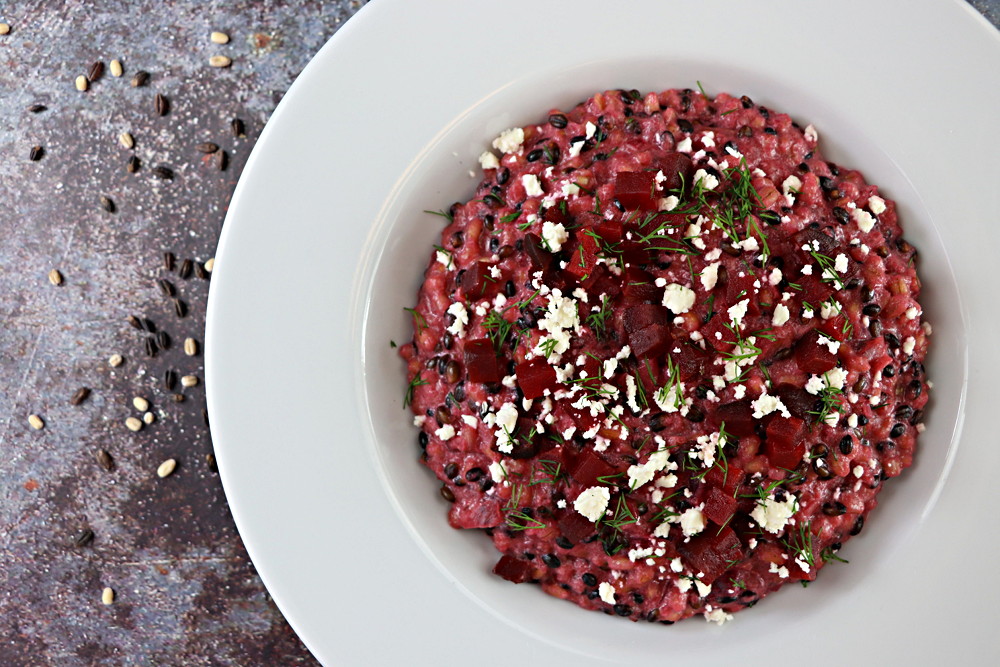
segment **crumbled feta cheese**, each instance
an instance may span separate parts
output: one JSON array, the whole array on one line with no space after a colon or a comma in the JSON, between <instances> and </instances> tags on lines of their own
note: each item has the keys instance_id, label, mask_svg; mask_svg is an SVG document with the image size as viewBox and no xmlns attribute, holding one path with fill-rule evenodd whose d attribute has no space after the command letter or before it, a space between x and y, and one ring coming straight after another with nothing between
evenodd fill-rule
<instances>
[{"instance_id":1,"label":"crumbled feta cheese","mask_svg":"<svg viewBox=\"0 0 1000 667\"><path fill-rule=\"evenodd\" d=\"M662 304L678 315L688 312L694 304L696 299L695 292L689 288L676 283L671 283L665 287L664 295Z\"/></svg>"},{"instance_id":2,"label":"crumbled feta cheese","mask_svg":"<svg viewBox=\"0 0 1000 667\"><path fill-rule=\"evenodd\" d=\"M907 319L911 320L916 319L920 312L917 307L909 307L905 312Z\"/></svg>"},{"instance_id":3,"label":"crumbled feta cheese","mask_svg":"<svg viewBox=\"0 0 1000 667\"><path fill-rule=\"evenodd\" d=\"M697 507L691 507L686 510L680 515L679 520L683 534L688 537L698 534L706 527L706 521L702 511Z\"/></svg>"},{"instance_id":4,"label":"crumbled feta cheese","mask_svg":"<svg viewBox=\"0 0 1000 667\"><path fill-rule=\"evenodd\" d=\"M841 313L842 309L842 305L836 300L831 298L829 301L824 301L821 305L820 316L825 320L831 319Z\"/></svg>"},{"instance_id":5,"label":"crumbled feta cheese","mask_svg":"<svg viewBox=\"0 0 1000 667\"><path fill-rule=\"evenodd\" d=\"M702 271L700 277L700 281L705 291L711 291L716 286L718 279L718 271L721 264L720 262L714 262L705 267Z\"/></svg>"},{"instance_id":6,"label":"crumbled feta cheese","mask_svg":"<svg viewBox=\"0 0 1000 667\"><path fill-rule=\"evenodd\" d=\"M464 422L468 425L472 427L476 427L478 425L478 421L476 417L472 415L463 414L461 417Z\"/></svg>"},{"instance_id":7,"label":"crumbled feta cheese","mask_svg":"<svg viewBox=\"0 0 1000 667\"><path fill-rule=\"evenodd\" d=\"M670 564L670 568L672 572L679 573L683 571L683 565L681 561L680 557L676 557L671 560Z\"/></svg>"},{"instance_id":8,"label":"crumbled feta cheese","mask_svg":"<svg viewBox=\"0 0 1000 667\"><path fill-rule=\"evenodd\" d=\"M790 316L789 309L783 304L777 304L775 307L772 319L773 326L780 326L787 322Z\"/></svg>"},{"instance_id":9,"label":"crumbled feta cheese","mask_svg":"<svg viewBox=\"0 0 1000 667\"><path fill-rule=\"evenodd\" d=\"M677 143L676 148L677 151L683 153L690 153L692 149L692 139L688 136Z\"/></svg>"},{"instance_id":10,"label":"crumbled feta cheese","mask_svg":"<svg viewBox=\"0 0 1000 667\"><path fill-rule=\"evenodd\" d=\"M702 134L701 138L702 144L706 147L710 148L716 145L714 140L715 134L711 131L707 131Z\"/></svg>"},{"instance_id":11,"label":"crumbled feta cheese","mask_svg":"<svg viewBox=\"0 0 1000 667\"><path fill-rule=\"evenodd\" d=\"M706 611L704 614L706 621L716 623L717 625L721 625L733 619L732 614L727 613L721 609L717 608L710 611Z\"/></svg>"},{"instance_id":12,"label":"crumbled feta cheese","mask_svg":"<svg viewBox=\"0 0 1000 667\"><path fill-rule=\"evenodd\" d=\"M454 322L446 330L459 338L465 337L465 328L469 321L469 316L464 304L460 302L454 302L448 308L447 313L454 316Z\"/></svg>"},{"instance_id":13,"label":"crumbled feta cheese","mask_svg":"<svg viewBox=\"0 0 1000 667\"><path fill-rule=\"evenodd\" d=\"M848 257L843 253L839 253L836 257L834 265L834 269L839 273L845 273L848 269Z\"/></svg>"},{"instance_id":14,"label":"crumbled feta cheese","mask_svg":"<svg viewBox=\"0 0 1000 667\"><path fill-rule=\"evenodd\" d=\"M553 223L549 221L544 221L542 228L542 236L549 250L554 253L558 252L562 249L562 245L568 238L568 233L562 223Z\"/></svg>"},{"instance_id":15,"label":"crumbled feta cheese","mask_svg":"<svg viewBox=\"0 0 1000 667\"><path fill-rule=\"evenodd\" d=\"M497 411L495 425L499 427L495 433L497 441L498 450L503 453L511 453L513 449L512 435L517 423L518 411L514 403L506 403Z\"/></svg>"},{"instance_id":16,"label":"crumbled feta cheese","mask_svg":"<svg viewBox=\"0 0 1000 667\"><path fill-rule=\"evenodd\" d=\"M730 319L737 327L741 327L743 318L746 314L749 303L749 298L739 301L727 310Z\"/></svg>"},{"instance_id":17,"label":"crumbled feta cheese","mask_svg":"<svg viewBox=\"0 0 1000 667\"><path fill-rule=\"evenodd\" d=\"M818 141L818 133L815 127L811 124L808 124L804 131L804 136L806 140L815 143Z\"/></svg>"},{"instance_id":18,"label":"crumbled feta cheese","mask_svg":"<svg viewBox=\"0 0 1000 667\"><path fill-rule=\"evenodd\" d=\"M778 411L786 418L791 418L790 413L779 397L767 395L766 391L751 403L754 410L753 415L754 419L761 419L765 416L773 412Z\"/></svg>"},{"instance_id":19,"label":"crumbled feta cheese","mask_svg":"<svg viewBox=\"0 0 1000 667\"><path fill-rule=\"evenodd\" d=\"M903 352L908 355L912 354L914 350L916 342L913 337L908 337L903 341L902 348Z\"/></svg>"},{"instance_id":20,"label":"crumbled feta cheese","mask_svg":"<svg viewBox=\"0 0 1000 667\"><path fill-rule=\"evenodd\" d=\"M597 129L595 124L589 121L585 125L585 135L588 140L593 137Z\"/></svg>"},{"instance_id":21,"label":"crumbled feta cheese","mask_svg":"<svg viewBox=\"0 0 1000 667\"><path fill-rule=\"evenodd\" d=\"M507 472L502 462L495 461L490 463L488 469L493 481L498 483L507 480Z\"/></svg>"},{"instance_id":22,"label":"crumbled feta cheese","mask_svg":"<svg viewBox=\"0 0 1000 667\"><path fill-rule=\"evenodd\" d=\"M679 203L679 198L675 196L671 195L670 196L658 199L658 211L670 211L676 208Z\"/></svg>"},{"instance_id":23,"label":"crumbled feta cheese","mask_svg":"<svg viewBox=\"0 0 1000 667\"><path fill-rule=\"evenodd\" d=\"M875 215L879 215L885 211L886 207L884 199L876 195L874 195L868 198L868 205L870 209Z\"/></svg>"},{"instance_id":24,"label":"crumbled feta cheese","mask_svg":"<svg viewBox=\"0 0 1000 667\"><path fill-rule=\"evenodd\" d=\"M435 431L435 435L443 441L447 441L454 437L456 433L454 428L451 424L446 424L441 427Z\"/></svg>"},{"instance_id":25,"label":"crumbled feta cheese","mask_svg":"<svg viewBox=\"0 0 1000 667\"><path fill-rule=\"evenodd\" d=\"M581 492L574 502L574 509L582 515L592 522L596 522L604 516L610 501L610 492L607 487L599 486L593 486Z\"/></svg>"},{"instance_id":26,"label":"crumbled feta cheese","mask_svg":"<svg viewBox=\"0 0 1000 667\"><path fill-rule=\"evenodd\" d=\"M618 360L614 358L604 360L603 365L603 377L607 379L612 377L616 371L618 366Z\"/></svg>"},{"instance_id":27,"label":"crumbled feta cheese","mask_svg":"<svg viewBox=\"0 0 1000 667\"><path fill-rule=\"evenodd\" d=\"M778 574L779 578L785 579L789 577L789 571L787 567L783 566L779 566L775 563L772 562L770 565L769 572Z\"/></svg>"},{"instance_id":28,"label":"crumbled feta cheese","mask_svg":"<svg viewBox=\"0 0 1000 667\"><path fill-rule=\"evenodd\" d=\"M540 196L544 194L540 181L536 175L530 174L523 175L521 180L525 190L526 195L530 197L535 196Z\"/></svg>"},{"instance_id":29,"label":"crumbled feta cheese","mask_svg":"<svg viewBox=\"0 0 1000 667\"><path fill-rule=\"evenodd\" d=\"M801 180L796 175L790 175L782 182L782 192L786 197L800 192L803 184Z\"/></svg>"},{"instance_id":30,"label":"crumbled feta cheese","mask_svg":"<svg viewBox=\"0 0 1000 667\"><path fill-rule=\"evenodd\" d=\"M751 517L764 529L774 534L780 533L798 509L797 499L792 495L786 492L784 501L779 501L772 495L757 504L751 513Z\"/></svg>"},{"instance_id":31,"label":"crumbled feta cheese","mask_svg":"<svg viewBox=\"0 0 1000 667\"><path fill-rule=\"evenodd\" d=\"M813 271L813 268L811 264L807 264L802 267L801 271L802 275L812 275Z\"/></svg>"},{"instance_id":32,"label":"crumbled feta cheese","mask_svg":"<svg viewBox=\"0 0 1000 667\"><path fill-rule=\"evenodd\" d=\"M504 153L513 153L519 151L524 140L524 132L522 128L512 128L503 131L492 143L494 148Z\"/></svg>"},{"instance_id":33,"label":"crumbled feta cheese","mask_svg":"<svg viewBox=\"0 0 1000 667\"><path fill-rule=\"evenodd\" d=\"M484 151L479 157L479 162L483 170L490 169L496 169L500 166L499 161L495 154L489 151Z\"/></svg>"},{"instance_id":34,"label":"crumbled feta cheese","mask_svg":"<svg viewBox=\"0 0 1000 667\"><path fill-rule=\"evenodd\" d=\"M631 465L627 471L630 489L634 491L652 480L657 473L665 469L673 470L677 468L677 463L672 463L669 459L669 452L665 450L653 452L647 461L640 465Z\"/></svg>"},{"instance_id":35,"label":"crumbled feta cheese","mask_svg":"<svg viewBox=\"0 0 1000 667\"><path fill-rule=\"evenodd\" d=\"M703 169L698 169L694 174L693 181L696 186L700 183L702 188L705 190L714 190L719 184L718 178Z\"/></svg>"},{"instance_id":36,"label":"crumbled feta cheese","mask_svg":"<svg viewBox=\"0 0 1000 667\"><path fill-rule=\"evenodd\" d=\"M426 415L416 415L413 420L414 426L421 427L425 423L427 418Z\"/></svg>"},{"instance_id":37,"label":"crumbled feta cheese","mask_svg":"<svg viewBox=\"0 0 1000 667\"><path fill-rule=\"evenodd\" d=\"M616 603L615 592L613 585L607 582L601 582L598 589L601 600L608 604L612 605Z\"/></svg>"},{"instance_id":38,"label":"crumbled feta cheese","mask_svg":"<svg viewBox=\"0 0 1000 667\"><path fill-rule=\"evenodd\" d=\"M857 208L852 211L852 215L860 231L864 233L870 232L874 226L876 221L871 214L864 210L859 208Z\"/></svg>"},{"instance_id":39,"label":"crumbled feta cheese","mask_svg":"<svg viewBox=\"0 0 1000 667\"><path fill-rule=\"evenodd\" d=\"M443 251L438 250L436 253L436 261L444 266L449 269L452 268L452 258L450 253Z\"/></svg>"}]
</instances>

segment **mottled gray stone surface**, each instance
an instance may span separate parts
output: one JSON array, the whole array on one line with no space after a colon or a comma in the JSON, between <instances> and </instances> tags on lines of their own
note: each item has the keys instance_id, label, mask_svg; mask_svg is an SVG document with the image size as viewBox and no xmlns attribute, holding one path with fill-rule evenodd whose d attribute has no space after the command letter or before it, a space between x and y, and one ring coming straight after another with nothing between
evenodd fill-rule
<instances>
[{"instance_id":1,"label":"mottled gray stone surface","mask_svg":"<svg viewBox=\"0 0 1000 667\"><path fill-rule=\"evenodd\" d=\"M200 2L196 0L127 2L19 1L0 3L0 19L13 27L0 44L0 665L291 665L315 663L273 605L249 561L230 517L219 480L205 460L212 447L203 419L204 386L183 389L186 401L175 404L161 382L165 369L202 376L202 356L188 357L180 349L185 336L202 341L208 282L194 277L184 280L162 268L162 252L204 261L213 255L230 196L253 143L282 94L320 46L362 3L346 1ZM128 314L150 318L173 339L172 348L151 359L143 351L143 335L126 324ZM107 65L113 57L124 62L125 76L116 79L107 72L85 94L75 90L74 79L98 59ZM134 395L149 398L158 421L135 434L124 427ZM163 276L173 281L191 314L180 319L155 284ZM194 148L207 140L222 146L230 158L225 172ZM97 465L93 454L99 446L112 453L116 466L109 473ZM172 476L159 480L155 468L170 456L180 464ZM89 547L66 546L87 526L97 535ZM170 113L160 118L153 110L157 91L170 99ZM68 400L81 385L92 388L91 398L75 408ZM232 57L230 69L214 69L206 63L213 53ZM208 40L212 29L229 33L233 41L221 47ZM132 88L129 79L140 69L151 73L147 86ZM175 173L171 182L155 178L150 169L165 164ZM230 119L244 119L247 137L232 137ZM42 415L47 427L36 432L26 422L30 413ZM117 136L126 130L135 137L133 151L120 147ZM133 152L143 163L137 174L126 173L125 164ZM53 267L63 272L65 283L53 287L46 276ZM105 585L117 591L113 606L100 603ZM125 356L125 364L114 370L106 361L113 352ZM102 193L116 202L113 215L99 206ZM46 149L39 162L27 159L33 145ZM38 102L49 109L34 115L25 109ZM281 267L262 267L263 278Z\"/></svg>"},{"instance_id":2,"label":"mottled gray stone surface","mask_svg":"<svg viewBox=\"0 0 1000 667\"><path fill-rule=\"evenodd\" d=\"M188 357L179 349L185 336L202 339L208 282L194 277L184 280L162 268L162 252L203 261L212 257L229 198L254 141L281 96L317 49L362 3L357 0L279 0L74 2L70 0L3 0L0 19L13 27L0 43L0 665L295 665L315 664L268 597L234 529L218 478L205 460L212 447L203 421L204 387L183 388L184 402L175 404L161 382L165 369L202 376L202 356ZM173 348L147 359L142 334L125 323L128 315L150 318L173 339ZM106 72L85 94L74 90L74 78L98 60L108 63L114 57L125 63L125 76L118 80ZM149 398L158 421L135 434L124 427L134 395ZM155 285L159 277L172 280L191 313L180 319ZM194 148L205 141L217 142L230 158L224 172ZM1000 12L1000 0L971 0L995 23ZM174 475L159 480L155 468L170 456L180 463ZM89 547L71 547L74 536L89 526L97 536ZM112 453L114 470L105 472L93 459L98 447ZM152 100L158 91L170 99L170 113L157 117ZM215 70L206 64L213 53L231 56L232 68ZM72 407L68 400L81 385L93 389L88 401ZM235 116L246 121L246 138L233 138L228 124ZM233 42L222 47L208 41L210 30L229 32ZM152 74L146 87L132 88L128 81L140 69ZM157 180L150 172L158 164L175 172L172 181ZM134 150L122 149L116 137L125 130L135 136ZM35 432L26 419L32 412L43 416L47 427ZM66 277L62 286L51 286L46 275L55 267ZM137 174L126 173L125 164L133 153L143 162ZM117 212L109 214L98 205L102 193L115 201ZM105 585L118 593L112 606L100 603ZM37 144L46 149L41 161L28 161L29 150ZM115 352L126 357L122 367L111 369L106 359ZM25 109L36 102L50 107L35 115ZM261 267L261 280L283 267Z\"/></svg>"}]
</instances>

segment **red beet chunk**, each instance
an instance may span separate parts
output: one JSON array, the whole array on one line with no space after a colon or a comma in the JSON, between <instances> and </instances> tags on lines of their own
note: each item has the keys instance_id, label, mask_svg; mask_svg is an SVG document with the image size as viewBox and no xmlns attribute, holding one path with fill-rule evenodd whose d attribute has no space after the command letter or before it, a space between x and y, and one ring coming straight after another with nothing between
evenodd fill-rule
<instances>
[{"instance_id":1,"label":"red beet chunk","mask_svg":"<svg viewBox=\"0 0 1000 667\"><path fill-rule=\"evenodd\" d=\"M772 466L794 470L803 459L805 452L805 444L803 437L806 431L805 421L796 417L786 418L777 415L768 424L766 430L765 451Z\"/></svg>"},{"instance_id":2,"label":"red beet chunk","mask_svg":"<svg viewBox=\"0 0 1000 667\"><path fill-rule=\"evenodd\" d=\"M662 357L670 348L672 341L668 326L659 324L652 324L632 333L629 337L629 344L634 355L641 360L646 357Z\"/></svg>"},{"instance_id":3,"label":"red beet chunk","mask_svg":"<svg viewBox=\"0 0 1000 667\"><path fill-rule=\"evenodd\" d=\"M658 301L662 300L663 290L655 286L653 276L647 272L633 266L626 268L622 276L623 286L622 292L626 299L633 302Z\"/></svg>"},{"instance_id":4,"label":"red beet chunk","mask_svg":"<svg viewBox=\"0 0 1000 667\"><path fill-rule=\"evenodd\" d=\"M724 423L726 432L737 437L745 437L753 434L756 423L752 415L753 411L751 399L742 399L742 400L720 405L712 417L716 427Z\"/></svg>"},{"instance_id":5,"label":"red beet chunk","mask_svg":"<svg viewBox=\"0 0 1000 667\"><path fill-rule=\"evenodd\" d=\"M621 222L615 221L609 221L605 220L595 226L594 231L607 243L611 244L620 242L623 237L623 228Z\"/></svg>"},{"instance_id":6,"label":"red beet chunk","mask_svg":"<svg viewBox=\"0 0 1000 667\"><path fill-rule=\"evenodd\" d=\"M780 385L775 389L775 393L793 416L805 420L810 419L810 412L814 411L817 397L806 392L804 388L794 385L785 383Z\"/></svg>"},{"instance_id":7,"label":"red beet chunk","mask_svg":"<svg viewBox=\"0 0 1000 667\"><path fill-rule=\"evenodd\" d=\"M680 347L681 353L673 355L674 358L680 371L681 379L685 382L692 379L707 377L714 364L714 355L706 350L702 350L699 346L691 344L686 344Z\"/></svg>"},{"instance_id":8,"label":"red beet chunk","mask_svg":"<svg viewBox=\"0 0 1000 667\"><path fill-rule=\"evenodd\" d=\"M707 583L711 583L728 568L728 563L742 559L744 554L739 539L733 531L727 526L720 531L709 529L686 544L681 543L678 547L687 562L694 570L704 573L702 580Z\"/></svg>"},{"instance_id":9,"label":"red beet chunk","mask_svg":"<svg viewBox=\"0 0 1000 667\"><path fill-rule=\"evenodd\" d=\"M573 276L578 280L582 280L593 272L596 262L599 247L596 239L592 236L588 234L583 234L579 236L579 242L570 255L565 272Z\"/></svg>"},{"instance_id":10,"label":"red beet chunk","mask_svg":"<svg viewBox=\"0 0 1000 667\"><path fill-rule=\"evenodd\" d=\"M705 498L705 505L703 512L710 520L721 526L727 523L735 511L737 506L737 501L732 495L717 487L711 487Z\"/></svg>"},{"instance_id":11,"label":"red beet chunk","mask_svg":"<svg viewBox=\"0 0 1000 667\"><path fill-rule=\"evenodd\" d=\"M486 499L481 499L473 503L459 502L452 504L449 514L449 524L456 528L465 529L491 528L501 524L504 518L497 502Z\"/></svg>"},{"instance_id":12,"label":"red beet chunk","mask_svg":"<svg viewBox=\"0 0 1000 667\"><path fill-rule=\"evenodd\" d=\"M745 476L745 472L741 469L730 466L713 466L705 476L705 481L712 486L720 489L728 495L732 497L741 484Z\"/></svg>"},{"instance_id":13,"label":"red beet chunk","mask_svg":"<svg viewBox=\"0 0 1000 667\"><path fill-rule=\"evenodd\" d=\"M667 178L661 185L664 191L674 190L678 190L685 186L690 186L693 169L693 164L691 160L687 155L680 153L668 153L658 161L657 165L659 169Z\"/></svg>"},{"instance_id":14,"label":"red beet chunk","mask_svg":"<svg viewBox=\"0 0 1000 667\"><path fill-rule=\"evenodd\" d=\"M484 262L475 262L465 270L462 276L461 285L465 294L472 299L491 298L497 295L502 281L492 277L489 272L488 264Z\"/></svg>"},{"instance_id":15,"label":"red beet chunk","mask_svg":"<svg viewBox=\"0 0 1000 667\"><path fill-rule=\"evenodd\" d=\"M640 172L617 172L615 179L615 196L622 205L630 209L655 209L655 173L651 171L642 171Z\"/></svg>"},{"instance_id":16,"label":"red beet chunk","mask_svg":"<svg viewBox=\"0 0 1000 667\"><path fill-rule=\"evenodd\" d=\"M561 206L552 206L545 210L542 216L543 221L548 221L554 223L566 223L570 221L570 216L562 210Z\"/></svg>"},{"instance_id":17,"label":"red beet chunk","mask_svg":"<svg viewBox=\"0 0 1000 667\"><path fill-rule=\"evenodd\" d=\"M581 485L588 487L599 483L599 478L613 475L617 472L614 467L605 462L598 454L590 450L583 450L581 453L567 462L567 473Z\"/></svg>"},{"instance_id":18,"label":"red beet chunk","mask_svg":"<svg viewBox=\"0 0 1000 667\"><path fill-rule=\"evenodd\" d=\"M466 342L464 349L464 359L469 381L483 383L490 383L499 382L503 377L498 359L492 341L488 339L474 339Z\"/></svg>"},{"instance_id":19,"label":"red beet chunk","mask_svg":"<svg viewBox=\"0 0 1000 667\"><path fill-rule=\"evenodd\" d=\"M817 341L821 335L819 331L812 330L803 337L796 345L794 351L794 357L800 369L811 374L821 375L835 367L837 358L834 354L830 352L827 345L822 345Z\"/></svg>"},{"instance_id":20,"label":"red beet chunk","mask_svg":"<svg viewBox=\"0 0 1000 667\"><path fill-rule=\"evenodd\" d=\"M523 583L533 579L534 566L530 562L514 558L510 556L504 555L493 568L493 573L505 579L514 583Z\"/></svg>"},{"instance_id":21,"label":"red beet chunk","mask_svg":"<svg viewBox=\"0 0 1000 667\"><path fill-rule=\"evenodd\" d=\"M532 265L533 269L544 271L548 269L552 262L552 254L543 247L540 237L530 233L525 235L524 240L524 249Z\"/></svg>"},{"instance_id":22,"label":"red beet chunk","mask_svg":"<svg viewBox=\"0 0 1000 667\"><path fill-rule=\"evenodd\" d=\"M531 399L541 397L546 389L554 389L557 383L555 370L544 358L537 358L517 365L516 370L517 381L525 397Z\"/></svg>"},{"instance_id":23,"label":"red beet chunk","mask_svg":"<svg viewBox=\"0 0 1000 667\"><path fill-rule=\"evenodd\" d=\"M570 510L561 518L557 522L560 530L565 537L575 544L582 542L596 532L595 524L594 524L574 510Z\"/></svg>"},{"instance_id":24,"label":"red beet chunk","mask_svg":"<svg viewBox=\"0 0 1000 667\"><path fill-rule=\"evenodd\" d=\"M625 331L630 334L651 325L657 324L662 325L668 324L670 317L668 309L660 305L643 303L631 305L622 313L622 321Z\"/></svg>"},{"instance_id":25,"label":"red beet chunk","mask_svg":"<svg viewBox=\"0 0 1000 667\"><path fill-rule=\"evenodd\" d=\"M821 230L816 229L806 228L794 235L794 241L797 249L800 250L810 259L806 260L812 262L811 253L814 252L833 258L832 254L836 249L838 244L835 240ZM801 250L803 246L809 244L809 251ZM818 251L813 244L814 240L819 247Z\"/></svg>"}]
</instances>

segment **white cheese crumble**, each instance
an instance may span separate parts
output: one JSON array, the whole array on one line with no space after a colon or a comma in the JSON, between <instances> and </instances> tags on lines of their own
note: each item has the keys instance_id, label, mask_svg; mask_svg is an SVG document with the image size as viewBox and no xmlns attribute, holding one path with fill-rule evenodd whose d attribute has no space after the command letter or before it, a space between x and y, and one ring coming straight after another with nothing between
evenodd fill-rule
<instances>
[{"instance_id":1,"label":"white cheese crumble","mask_svg":"<svg viewBox=\"0 0 1000 667\"><path fill-rule=\"evenodd\" d=\"M495 169L500 166L499 161L496 155L489 151L484 151L479 157L479 162L483 170L490 169Z\"/></svg>"},{"instance_id":2,"label":"white cheese crumble","mask_svg":"<svg viewBox=\"0 0 1000 667\"><path fill-rule=\"evenodd\" d=\"M683 534L688 537L698 534L707 526L702 510L697 507L691 507L680 515L679 520Z\"/></svg>"},{"instance_id":3,"label":"white cheese crumble","mask_svg":"<svg viewBox=\"0 0 1000 667\"><path fill-rule=\"evenodd\" d=\"M469 316L464 304L460 302L454 302L448 308L447 312L455 317L454 322L446 330L461 339L465 334L465 328L469 321Z\"/></svg>"},{"instance_id":4,"label":"white cheese crumble","mask_svg":"<svg viewBox=\"0 0 1000 667\"><path fill-rule=\"evenodd\" d=\"M912 354L914 350L916 341L913 337L907 337L904 341L902 345L902 349L904 353L908 355Z\"/></svg>"},{"instance_id":5,"label":"white cheese crumble","mask_svg":"<svg viewBox=\"0 0 1000 667\"><path fill-rule=\"evenodd\" d=\"M791 418L790 413L779 397L767 395L766 391L751 403L754 410L753 415L754 419L760 419L769 414L776 411L780 412L785 418Z\"/></svg>"},{"instance_id":6,"label":"white cheese crumble","mask_svg":"<svg viewBox=\"0 0 1000 667\"><path fill-rule=\"evenodd\" d=\"M478 421L476 417L472 415L463 414L461 417L464 422L468 425L472 427L476 427L478 425Z\"/></svg>"},{"instance_id":7,"label":"white cheese crumble","mask_svg":"<svg viewBox=\"0 0 1000 667\"><path fill-rule=\"evenodd\" d=\"M638 465L632 465L628 468L627 473L629 481L629 488L634 491L652 480L657 473L665 469L674 470L677 468L677 463L672 463L669 459L669 452L665 450L661 450L651 454L648 460L644 464Z\"/></svg>"},{"instance_id":8,"label":"white cheese crumble","mask_svg":"<svg viewBox=\"0 0 1000 667\"><path fill-rule=\"evenodd\" d=\"M784 501L779 501L772 495L765 499L763 503L758 503L751 513L751 517L764 529L774 534L780 533L798 509L798 503L796 498L786 492Z\"/></svg>"},{"instance_id":9,"label":"white cheese crumble","mask_svg":"<svg viewBox=\"0 0 1000 667\"><path fill-rule=\"evenodd\" d=\"M498 483L507 480L507 471L501 462L497 462L495 461L490 464L488 468L490 474L493 481Z\"/></svg>"},{"instance_id":10,"label":"white cheese crumble","mask_svg":"<svg viewBox=\"0 0 1000 667\"><path fill-rule=\"evenodd\" d=\"M522 128L511 128L503 131L492 143L494 148L504 153L513 153L519 151L524 140L524 132Z\"/></svg>"},{"instance_id":11,"label":"white cheese crumble","mask_svg":"<svg viewBox=\"0 0 1000 667\"><path fill-rule=\"evenodd\" d=\"M615 604L616 600L615 595L615 590L612 584L608 582L601 582L598 590L601 600L608 604Z\"/></svg>"},{"instance_id":12,"label":"white cheese crumble","mask_svg":"<svg viewBox=\"0 0 1000 667\"><path fill-rule=\"evenodd\" d=\"M876 221L871 214L864 210L859 208L857 208L852 211L852 215L860 231L864 233L870 232L874 226Z\"/></svg>"},{"instance_id":13,"label":"white cheese crumble","mask_svg":"<svg viewBox=\"0 0 1000 667\"><path fill-rule=\"evenodd\" d=\"M790 316L789 309L783 304L778 304L774 310L772 321L773 326L780 326L784 324L788 321Z\"/></svg>"},{"instance_id":14,"label":"white cheese crumble","mask_svg":"<svg viewBox=\"0 0 1000 667\"><path fill-rule=\"evenodd\" d=\"M670 211L676 208L680 201L678 197L671 195L664 198L660 198L658 201L658 211Z\"/></svg>"},{"instance_id":15,"label":"white cheese crumble","mask_svg":"<svg viewBox=\"0 0 1000 667\"><path fill-rule=\"evenodd\" d=\"M549 221L544 221L542 228L542 236L549 250L554 253L558 252L562 249L562 245L568 238L568 233L562 223L553 223Z\"/></svg>"},{"instance_id":16,"label":"white cheese crumble","mask_svg":"<svg viewBox=\"0 0 1000 667\"><path fill-rule=\"evenodd\" d=\"M686 137L676 144L676 151L683 153L690 153L692 150L692 141L690 137Z\"/></svg>"},{"instance_id":17,"label":"white cheese crumble","mask_svg":"<svg viewBox=\"0 0 1000 667\"><path fill-rule=\"evenodd\" d=\"M673 282L665 287L662 305L670 309L674 314L679 315L688 312L694 304L696 299L695 292L689 288Z\"/></svg>"},{"instance_id":18,"label":"white cheese crumble","mask_svg":"<svg viewBox=\"0 0 1000 667\"><path fill-rule=\"evenodd\" d=\"M514 404L507 402L497 412L495 418L495 424L498 428L495 433L497 441L498 450L503 453L511 453L513 450L513 443L510 437L516 427L518 414L518 410Z\"/></svg>"},{"instance_id":19,"label":"white cheese crumble","mask_svg":"<svg viewBox=\"0 0 1000 667\"><path fill-rule=\"evenodd\" d=\"M839 273L845 273L848 268L848 257L843 253L839 253L836 258L834 265L834 269Z\"/></svg>"},{"instance_id":20,"label":"white cheese crumble","mask_svg":"<svg viewBox=\"0 0 1000 667\"><path fill-rule=\"evenodd\" d=\"M868 198L868 205L870 209L875 215L879 215L885 211L886 207L884 199L876 195L874 195Z\"/></svg>"},{"instance_id":21,"label":"white cheese crumble","mask_svg":"<svg viewBox=\"0 0 1000 667\"><path fill-rule=\"evenodd\" d=\"M704 190L714 190L719 184L719 180L712 174L703 169L698 169L694 174L693 181L696 186L700 184Z\"/></svg>"},{"instance_id":22,"label":"white cheese crumble","mask_svg":"<svg viewBox=\"0 0 1000 667\"><path fill-rule=\"evenodd\" d=\"M749 302L749 298L739 301L728 309L728 314L731 321L738 327L742 327L742 321L747 312Z\"/></svg>"},{"instance_id":23,"label":"white cheese crumble","mask_svg":"<svg viewBox=\"0 0 1000 667\"><path fill-rule=\"evenodd\" d=\"M446 424L441 427L435 431L435 435L443 441L451 440L456 434L454 427L449 424Z\"/></svg>"},{"instance_id":24,"label":"white cheese crumble","mask_svg":"<svg viewBox=\"0 0 1000 667\"><path fill-rule=\"evenodd\" d=\"M727 613L721 609L717 608L704 613L706 621L715 623L721 625L733 619L732 614Z\"/></svg>"},{"instance_id":25,"label":"white cheese crumble","mask_svg":"<svg viewBox=\"0 0 1000 667\"><path fill-rule=\"evenodd\" d=\"M607 487L595 486L587 489L580 493L574 502L574 509L582 515L592 522L596 522L604 516L610 501L610 492Z\"/></svg>"},{"instance_id":26,"label":"white cheese crumble","mask_svg":"<svg viewBox=\"0 0 1000 667\"><path fill-rule=\"evenodd\" d=\"M818 140L818 132L812 124L808 124L804 131L804 136L809 142L816 143Z\"/></svg>"},{"instance_id":27,"label":"white cheese crumble","mask_svg":"<svg viewBox=\"0 0 1000 667\"><path fill-rule=\"evenodd\" d=\"M544 194L541 185L541 183L537 176L532 174L527 174L522 176L522 183L525 189L526 195L530 197L535 196L540 196Z\"/></svg>"}]
</instances>

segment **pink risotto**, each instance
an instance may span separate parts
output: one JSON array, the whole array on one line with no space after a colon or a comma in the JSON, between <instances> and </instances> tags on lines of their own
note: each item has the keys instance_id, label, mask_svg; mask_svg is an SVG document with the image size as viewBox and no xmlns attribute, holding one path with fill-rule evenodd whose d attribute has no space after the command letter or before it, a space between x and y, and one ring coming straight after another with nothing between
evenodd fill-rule
<instances>
[{"instance_id":1,"label":"pink risotto","mask_svg":"<svg viewBox=\"0 0 1000 667\"><path fill-rule=\"evenodd\" d=\"M409 379L405 397L420 430L421 461L440 479L452 527L482 530L500 553L493 572L514 583L537 583L546 593L607 614L668 624L696 614L720 624L788 582L812 581L848 539L862 531L883 485L911 464L929 395L923 365L931 326L923 322L914 248L903 238L894 203L856 171L824 160L816 129L743 98L680 89L648 94L616 90L597 94L570 110L553 110L543 123L505 130L480 157L483 175L472 200L452 205L413 308L414 340L401 348Z\"/></svg>"}]
</instances>

